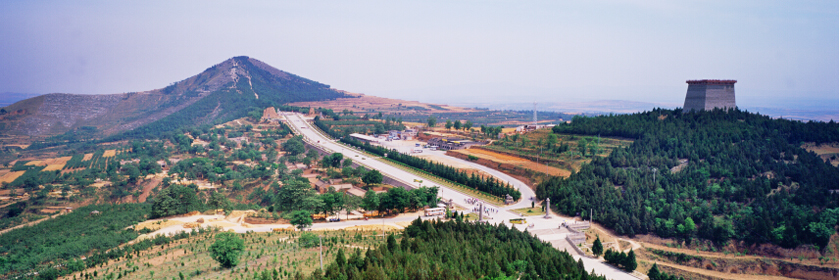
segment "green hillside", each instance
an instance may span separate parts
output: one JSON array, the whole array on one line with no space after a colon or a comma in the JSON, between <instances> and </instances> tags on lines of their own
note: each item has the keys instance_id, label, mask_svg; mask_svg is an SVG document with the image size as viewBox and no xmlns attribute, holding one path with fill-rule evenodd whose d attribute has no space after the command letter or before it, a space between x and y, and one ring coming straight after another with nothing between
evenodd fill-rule
<instances>
[{"instance_id":1,"label":"green hillside","mask_svg":"<svg viewBox=\"0 0 840 280\"><path fill-rule=\"evenodd\" d=\"M733 239L745 241L749 244L772 243L790 248L803 244L825 245L838 226L838 168L801 147L805 142L838 143L838 123L802 122L776 119L738 110L705 112L684 114L679 110L657 110L629 115L590 117L575 117L571 124L562 124L554 128L554 133L624 137L635 139L631 146L614 150L608 157L597 157L567 179L553 178L538 186L537 193L540 198L551 197L551 206L565 214L589 217L590 208L594 213L594 220L620 234L630 235L652 233L662 237L681 239L690 242L695 238L710 240L721 246Z\"/></svg>"},{"instance_id":2,"label":"green hillside","mask_svg":"<svg viewBox=\"0 0 840 280\"><path fill-rule=\"evenodd\" d=\"M233 60L240 71L244 70L247 75L243 75L234 81L224 85L218 90L211 93L197 102L159 120L125 133L124 136L143 138L148 137L157 137L177 130L204 124L220 124L238 118L245 117L249 111L256 110L270 106L279 106L286 103L302 101L313 101L326 100L344 97L343 93L330 88L329 85L323 84L283 72L272 73L256 65L254 60L247 57L234 57ZM214 66L204 72L211 73L231 70ZM178 93L179 88L177 84L164 89L164 92ZM198 94L193 91L184 91L184 95Z\"/></svg>"}]
</instances>

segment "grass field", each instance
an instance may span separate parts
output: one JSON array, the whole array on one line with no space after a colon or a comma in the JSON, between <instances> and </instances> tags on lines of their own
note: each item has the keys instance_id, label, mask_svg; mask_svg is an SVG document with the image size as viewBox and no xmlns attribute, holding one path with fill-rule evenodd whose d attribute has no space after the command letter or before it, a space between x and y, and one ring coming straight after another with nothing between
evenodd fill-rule
<instances>
[{"instance_id":1,"label":"grass field","mask_svg":"<svg viewBox=\"0 0 840 280\"><path fill-rule=\"evenodd\" d=\"M533 208L528 207L524 208L517 209L511 210L516 213L521 214L524 216L541 216L545 215L545 212L541 210L541 206L536 206Z\"/></svg>"}]
</instances>

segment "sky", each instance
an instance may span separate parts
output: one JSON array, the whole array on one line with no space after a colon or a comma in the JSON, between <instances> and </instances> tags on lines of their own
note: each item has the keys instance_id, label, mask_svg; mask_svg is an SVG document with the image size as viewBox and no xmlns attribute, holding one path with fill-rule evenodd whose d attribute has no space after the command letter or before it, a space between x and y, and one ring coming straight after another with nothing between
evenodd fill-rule
<instances>
[{"instance_id":1,"label":"sky","mask_svg":"<svg viewBox=\"0 0 840 280\"><path fill-rule=\"evenodd\" d=\"M578 102L602 100L627 100L682 105L689 79L735 79L738 105L788 107L793 106L837 109L840 60L838 1L409 1L8 1L0 3L0 92L105 94L152 90L180 81L236 55L250 56L282 70L352 92L427 102Z\"/></svg>"}]
</instances>

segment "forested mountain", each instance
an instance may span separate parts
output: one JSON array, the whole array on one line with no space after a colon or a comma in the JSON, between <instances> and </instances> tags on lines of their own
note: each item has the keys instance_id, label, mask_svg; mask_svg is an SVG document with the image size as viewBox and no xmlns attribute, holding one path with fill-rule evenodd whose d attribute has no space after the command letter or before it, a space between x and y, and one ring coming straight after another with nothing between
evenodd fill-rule
<instances>
[{"instance_id":1,"label":"forested mountain","mask_svg":"<svg viewBox=\"0 0 840 280\"><path fill-rule=\"evenodd\" d=\"M200 124L215 124L246 116L249 109L300 101L315 101L346 97L343 92L331 88L327 85L303 78L274 68L256 59L242 56L229 59L206 70L199 74L161 89L139 92L105 95L61 94L48 94L24 100L3 108L0 112L0 130L10 134L29 135L54 135L85 128L95 127L98 136L105 136L133 130L129 135L142 136Z\"/></svg>"},{"instance_id":2,"label":"forested mountain","mask_svg":"<svg viewBox=\"0 0 840 280\"><path fill-rule=\"evenodd\" d=\"M629 115L589 117L577 117L570 123L554 127L554 133L628 137L636 140L631 146L616 150L605 158L597 157L567 179L553 178L538 186L537 193L540 198L550 197L554 208L565 214L589 216L590 208L594 211L594 220L622 234L632 235L649 233L688 240L697 237L723 244L733 239L754 243L773 243L786 247L810 244L825 246L838 225L838 168L801 147L803 142L838 143L838 123L802 122L777 119L737 110L704 112L683 114L681 110L657 110Z\"/></svg>"}]
</instances>

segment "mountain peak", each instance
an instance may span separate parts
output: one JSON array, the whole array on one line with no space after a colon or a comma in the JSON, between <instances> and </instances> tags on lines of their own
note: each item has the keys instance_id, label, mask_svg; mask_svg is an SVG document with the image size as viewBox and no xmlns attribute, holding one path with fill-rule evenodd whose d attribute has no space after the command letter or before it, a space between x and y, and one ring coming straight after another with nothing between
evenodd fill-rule
<instances>
[{"instance_id":1,"label":"mountain peak","mask_svg":"<svg viewBox=\"0 0 840 280\"><path fill-rule=\"evenodd\" d=\"M284 104L292 102L328 100L347 96L341 91L332 89L327 85L280 70L256 59L245 56L236 56L210 67L198 74L160 89L148 91L109 95L74 95L27 99L8 106L6 111L27 112L23 115L0 116L0 128L4 128L12 134L35 135L50 135L59 134L83 126L96 126L103 136L140 128L139 134L158 133L196 125L222 122L245 116L250 109Z\"/></svg>"}]
</instances>

